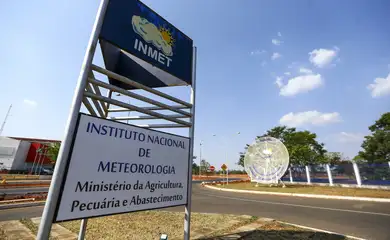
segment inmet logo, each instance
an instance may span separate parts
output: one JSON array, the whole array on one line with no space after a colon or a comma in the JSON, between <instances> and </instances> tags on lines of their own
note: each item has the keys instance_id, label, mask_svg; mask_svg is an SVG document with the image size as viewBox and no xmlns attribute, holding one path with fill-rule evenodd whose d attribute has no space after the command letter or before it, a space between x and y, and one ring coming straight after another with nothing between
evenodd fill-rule
<instances>
[{"instance_id":1,"label":"inmet logo","mask_svg":"<svg viewBox=\"0 0 390 240\"><path fill-rule=\"evenodd\" d=\"M132 24L134 32L140 36L148 44L144 44L141 40L135 39L134 44L134 49L152 58L168 67L169 67L172 60L169 56L173 56L173 49L174 39L170 31L163 27L158 28L157 26L150 22L146 19L136 15L132 16ZM149 44L153 45L160 51L158 51L151 46Z\"/></svg>"}]
</instances>

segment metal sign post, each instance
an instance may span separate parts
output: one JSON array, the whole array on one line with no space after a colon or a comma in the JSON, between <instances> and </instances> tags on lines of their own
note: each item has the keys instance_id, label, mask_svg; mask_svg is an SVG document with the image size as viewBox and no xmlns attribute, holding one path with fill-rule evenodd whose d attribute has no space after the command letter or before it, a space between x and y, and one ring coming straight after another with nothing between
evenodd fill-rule
<instances>
[{"instance_id":1,"label":"metal sign post","mask_svg":"<svg viewBox=\"0 0 390 240\"><path fill-rule=\"evenodd\" d=\"M80 110L84 92L87 84L87 80L98 40L99 34L102 27L105 12L107 8L109 0L102 0L99 7L97 15L86 51L73 99L73 100L65 132L65 136L60 148L55 169L53 175L51 184L49 190L37 236L37 240L45 240L49 239L50 233L60 191L60 187L64 176L64 171L70 151L71 144L75 129L78 115Z\"/></svg>"},{"instance_id":2,"label":"metal sign post","mask_svg":"<svg viewBox=\"0 0 390 240\"><path fill-rule=\"evenodd\" d=\"M221 166L222 172L222 179L224 179L224 174L223 176L224 172L226 173L227 166L225 165L227 164L222 164ZM224 181L222 181L222 185L224 185Z\"/></svg>"},{"instance_id":3,"label":"metal sign post","mask_svg":"<svg viewBox=\"0 0 390 240\"><path fill-rule=\"evenodd\" d=\"M192 114L191 121L192 125L189 130L189 136L191 140L190 147L190 152L189 165L191 169L192 167L193 151L194 146L195 114L195 108L196 86L196 69L197 51L196 47L194 47L193 52L193 59L192 78L193 82L192 83L191 95L191 99L190 103L192 104L191 113ZM190 224L191 218L192 186L192 169L188 171L188 183L189 181L188 189L187 204L185 207L184 232L184 239L186 240L190 240Z\"/></svg>"},{"instance_id":4,"label":"metal sign post","mask_svg":"<svg viewBox=\"0 0 390 240\"><path fill-rule=\"evenodd\" d=\"M162 208L172 206L176 200L178 206L185 206L184 231L184 240L190 240L191 197L192 187L192 173L191 168L193 159L196 85L196 48L187 36L139 1L115 0L102 0L99 7L78 80L71 107L64 138L62 142L48 195L37 236L37 240L48 240L53 222L66 221L78 216L81 222L78 240L84 239L86 232L88 218L127 212ZM132 206L122 211L121 206L111 205L115 209L101 210L91 209L78 211L75 203L85 196L81 190L75 193L74 189L81 181L90 182L98 177L99 181L108 175L95 175L100 173L90 171L86 174L81 174L85 179L74 178L77 169L86 169L71 167L81 163L80 159L94 163L91 159L98 159L100 155L94 158L87 154L98 151L86 151L88 146L76 138L83 136L90 136L85 122L81 125L81 103L85 106L89 114L96 118L95 122L100 122L103 130L97 125L91 128L98 133L106 131L106 121L115 124L122 123L119 132L136 127L143 129L189 128L185 158L189 157L184 169L179 170L175 177L185 184L187 192L182 194L183 198L178 200L162 197L166 203L158 204L154 203L153 208L148 205L139 210ZM191 86L191 92L190 103L155 89L159 87L182 86ZM92 64L94 54L97 46L98 39L102 50L105 68ZM141 112L140 116L113 117L110 113ZM112 141L107 145L100 143L104 147L100 150L115 151L116 146ZM153 95L156 99L135 93L132 89L140 89ZM109 81L103 81L96 78L94 73L104 74ZM183 155L176 155L171 159L182 163ZM88 196L98 196L102 197L104 193L88 192ZM116 196L125 198L129 196L127 192L119 192ZM135 163L140 155L137 151L131 160ZM155 120L171 122L154 124L148 123ZM116 153L125 154L126 147L122 147ZM133 28L121 29L117 26L127 26L133 24ZM133 124L134 121L147 121L147 124ZM161 102L161 98L174 103L174 105ZM83 135L79 135L79 128L84 128ZM126 182L134 181L135 177L129 177ZM121 99L113 99L117 94L121 94ZM169 158L165 151L164 154L154 154ZM138 100L134 101L124 100L122 97ZM82 151L87 158L78 156ZM145 29L152 32L137 31L141 29ZM158 37L149 42L149 37ZM164 112L169 111L175 113L170 115ZM123 140L117 140L116 144L119 144ZM164 131L159 134L169 134ZM69 200L73 205L71 210ZM180 190L173 190L176 194ZM146 193L139 193L137 197ZM122 199L124 204L128 200Z\"/></svg>"},{"instance_id":5,"label":"metal sign post","mask_svg":"<svg viewBox=\"0 0 390 240\"><path fill-rule=\"evenodd\" d=\"M226 169L226 173L227 183L226 183L228 186L229 176L228 178L229 171L230 170Z\"/></svg>"}]
</instances>

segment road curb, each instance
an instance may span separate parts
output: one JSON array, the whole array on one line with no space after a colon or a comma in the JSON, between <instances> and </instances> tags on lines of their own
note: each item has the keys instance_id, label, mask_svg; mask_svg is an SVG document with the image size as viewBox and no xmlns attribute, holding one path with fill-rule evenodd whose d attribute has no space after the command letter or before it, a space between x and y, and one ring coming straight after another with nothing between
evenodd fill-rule
<instances>
[{"instance_id":1,"label":"road curb","mask_svg":"<svg viewBox=\"0 0 390 240\"><path fill-rule=\"evenodd\" d=\"M43 206L45 203L45 201L38 201L40 202L26 203L10 204L8 204L0 205L0 210L3 210L17 208L30 207L39 206Z\"/></svg>"},{"instance_id":2,"label":"road curb","mask_svg":"<svg viewBox=\"0 0 390 240\"><path fill-rule=\"evenodd\" d=\"M254 194L270 195L287 196L314 198L326 199L345 200L362 201L379 202L390 203L390 199L386 198L378 198L360 197L338 196L327 195L307 194L290 193L268 192L262 191L244 190L230 189L220 188L212 186L205 184L204 186L211 189L229 192L249 193Z\"/></svg>"}]
</instances>

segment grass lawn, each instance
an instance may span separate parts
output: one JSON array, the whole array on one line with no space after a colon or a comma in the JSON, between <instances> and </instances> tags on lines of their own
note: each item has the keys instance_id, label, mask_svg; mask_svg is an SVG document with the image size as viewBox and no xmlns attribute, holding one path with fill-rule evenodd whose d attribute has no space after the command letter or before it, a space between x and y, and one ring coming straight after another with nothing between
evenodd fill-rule
<instances>
[{"instance_id":1,"label":"grass lawn","mask_svg":"<svg viewBox=\"0 0 390 240\"><path fill-rule=\"evenodd\" d=\"M3 229L0 229L0 239L8 240L8 239Z\"/></svg>"},{"instance_id":2,"label":"grass lawn","mask_svg":"<svg viewBox=\"0 0 390 240\"><path fill-rule=\"evenodd\" d=\"M279 239L284 240L297 239L314 239L335 240L346 239L332 234L315 232L299 228L274 221L270 221L262 222L263 220L256 217L214 214L210 214L192 213L191 230L191 239L216 240L227 239L227 235L236 234L241 236L243 240L268 239L274 240ZM179 239L183 239L183 229L184 213L163 211L147 211L97 218L89 219L86 235L86 239L132 239L143 240L158 239L161 233L168 234L169 240ZM72 221L59 224L76 233L78 233L80 225L80 221ZM262 224L254 230L248 231L239 230L248 225L252 225L260 222Z\"/></svg>"},{"instance_id":3,"label":"grass lawn","mask_svg":"<svg viewBox=\"0 0 390 240\"><path fill-rule=\"evenodd\" d=\"M183 239L184 212L148 211L117 215L105 217L89 219L88 222L86 236L87 239L130 239L145 240L158 239L163 232L169 236L169 240L174 239ZM211 236L215 234L222 233L249 223L256 219L250 216L238 216L228 215L192 213L192 217L191 226L192 236L201 235ZM72 221L59 224L76 233L78 233L80 225L80 221Z\"/></svg>"},{"instance_id":4,"label":"grass lawn","mask_svg":"<svg viewBox=\"0 0 390 240\"><path fill-rule=\"evenodd\" d=\"M308 230L298 228L294 226L284 224L277 222L271 222L254 231L248 235L243 237L242 240L258 240L262 239L267 240L310 240L314 239L329 240L343 240L348 238L337 235L327 233L319 232L315 232Z\"/></svg>"},{"instance_id":5,"label":"grass lawn","mask_svg":"<svg viewBox=\"0 0 390 240\"><path fill-rule=\"evenodd\" d=\"M231 184L217 187L226 188L246 190L252 190L273 192L294 193L311 194L334 195L346 196L363 197L388 198L390 198L390 190L371 189L355 188L331 187L324 186L306 185L286 185L285 189L280 186L275 186L263 185L259 184L256 188L256 183L235 183Z\"/></svg>"}]
</instances>

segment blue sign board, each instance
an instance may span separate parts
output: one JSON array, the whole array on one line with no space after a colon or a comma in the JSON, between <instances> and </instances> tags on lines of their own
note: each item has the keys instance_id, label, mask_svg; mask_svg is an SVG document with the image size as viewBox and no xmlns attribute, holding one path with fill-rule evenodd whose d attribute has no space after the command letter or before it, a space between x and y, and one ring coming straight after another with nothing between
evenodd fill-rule
<instances>
[{"instance_id":1,"label":"blue sign board","mask_svg":"<svg viewBox=\"0 0 390 240\"><path fill-rule=\"evenodd\" d=\"M148 63L168 73L190 85L192 82L192 53L193 41L188 37L148 7L138 0L110 0L105 16L102 29L100 35L100 39L104 40Z\"/></svg>"}]
</instances>

